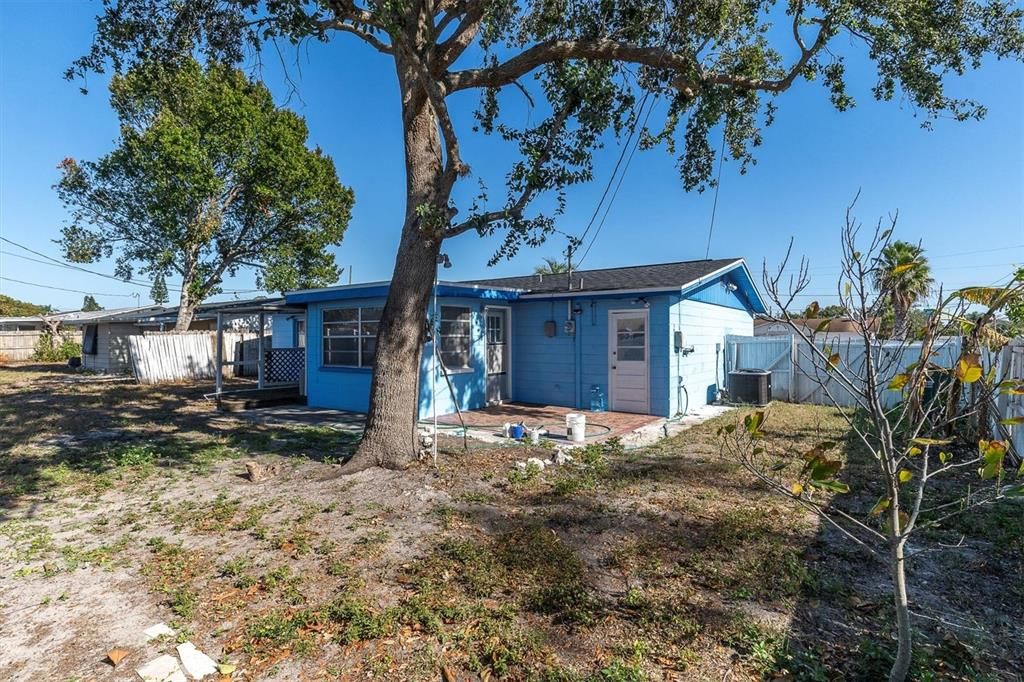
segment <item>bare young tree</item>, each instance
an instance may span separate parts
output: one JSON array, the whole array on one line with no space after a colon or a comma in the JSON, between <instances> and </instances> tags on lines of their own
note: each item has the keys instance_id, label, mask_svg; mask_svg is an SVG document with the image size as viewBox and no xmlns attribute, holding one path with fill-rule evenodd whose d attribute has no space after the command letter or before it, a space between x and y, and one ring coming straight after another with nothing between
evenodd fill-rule
<instances>
[{"instance_id":1,"label":"bare young tree","mask_svg":"<svg viewBox=\"0 0 1024 682\"><path fill-rule=\"evenodd\" d=\"M956 515L1009 498L1024 496L1024 465L1016 472L1017 482L1008 480L1020 453L1013 453L1007 427L1023 424L1021 417L994 422L990 408L998 393L1024 394L1024 378L1007 376L1008 368L996 366L994 349L1005 340L990 330L997 311L1024 296L1024 278L1014 276L1008 286L972 287L945 294L940 290L920 341L877 341L873 334L873 323L892 293L875 285L893 279L877 275L885 261L879 257L893 234L897 218L880 221L867 239L861 239L861 226L848 208L842 233L841 274L837 283L838 297L861 337L844 345L829 339L827 318L811 333L790 312L809 283L807 260L802 259L796 275L785 276L793 244L777 271L765 269L764 286L778 312L775 319L788 323L797 338L802 371L844 416L854 439L877 461L878 480L855 483L877 486L877 501L864 519L831 504L831 494L849 492L850 484L840 479L843 463L835 443L824 442L797 457L783 453L773 444L765 424L771 409L747 415L742 426L727 426L720 431L724 456L734 459L772 490L817 515L888 568L891 575L898 647L889 680L904 681L910 668L913 641L906 568L911 537ZM928 503L930 486L942 477L958 480L975 468L982 483L965 485L955 498ZM978 423L998 430L997 438L978 438ZM981 305L984 312L971 322L966 317L969 307Z\"/></svg>"}]
</instances>

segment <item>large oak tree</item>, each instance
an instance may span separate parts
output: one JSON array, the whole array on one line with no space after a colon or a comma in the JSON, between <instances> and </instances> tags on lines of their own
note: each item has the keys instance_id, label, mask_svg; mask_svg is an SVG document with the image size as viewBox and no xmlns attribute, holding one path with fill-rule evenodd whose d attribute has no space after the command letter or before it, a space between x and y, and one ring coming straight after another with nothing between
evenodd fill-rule
<instances>
[{"instance_id":1,"label":"large oak tree","mask_svg":"<svg viewBox=\"0 0 1024 682\"><path fill-rule=\"evenodd\" d=\"M442 242L468 232L505 235L496 257L511 255L521 243L536 244L554 229L554 215L531 212L531 201L543 192L554 192L559 210L565 187L592 179L592 154L609 132L633 131L644 106L660 98L668 115L652 121L642 140L676 153L684 188L702 187L710 180L718 134L724 134L731 157L746 165L773 115L773 100L800 80L818 80L837 109L852 107L843 72L848 58L878 73L871 95L884 101L900 97L928 121L945 116L963 120L984 115L981 104L947 95L946 78L980 66L985 57L1023 57L1022 12L1002 0L785 0L532 0L190 0L106 0L93 48L69 69L70 78L109 68L120 71L144 59L172 63L197 52L209 59L236 61L266 43L355 38L393 64L398 84L407 175L405 212L391 286L380 327L366 433L350 467L405 467L415 458L418 377L431 284ZM477 182L459 141L470 131L458 129L448 109L453 98L468 91L479 94L476 130L518 146L518 158L508 171L504 199L491 203L484 193L469 205L455 206L452 192L460 183ZM525 128L501 113L511 97L524 97L534 109Z\"/></svg>"},{"instance_id":2,"label":"large oak tree","mask_svg":"<svg viewBox=\"0 0 1024 682\"><path fill-rule=\"evenodd\" d=\"M340 273L327 246L340 243L349 220L354 193L339 182L332 158L306 146L308 130L301 116L276 106L268 89L233 67L215 61L203 66L187 55L176 60L142 60L111 81L111 102L121 124L117 148L97 161L63 160L63 176L55 188L72 215L59 240L69 261L91 262L114 255L117 275L129 280L137 270L152 277L154 302L167 300L166 276L179 275L181 282L176 330L188 330L196 306L221 290L222 281L242 268L254 269L259 287L275 291L333 283Z\"/></svg>"}]
</instances>

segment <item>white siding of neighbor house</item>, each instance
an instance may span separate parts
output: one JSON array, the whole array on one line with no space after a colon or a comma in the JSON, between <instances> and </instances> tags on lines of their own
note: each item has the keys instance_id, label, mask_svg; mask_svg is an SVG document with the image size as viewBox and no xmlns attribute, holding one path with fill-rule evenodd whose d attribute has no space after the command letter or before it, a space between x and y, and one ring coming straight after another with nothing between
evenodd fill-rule
<instances>
[{"instance_id":1,"label":"white siding of neighbor house","mask_svg":"<svg viewBox=\"0 0 1024 682\"><path fill-rule=\"evenodd\" d=\"M102 323L97 326L97 354L83 354L82 359L84 368L103 373L128 373L132 372L130 353L127 336L141 333L136 325L128 323Z\"/></svg>"}]
</instances>

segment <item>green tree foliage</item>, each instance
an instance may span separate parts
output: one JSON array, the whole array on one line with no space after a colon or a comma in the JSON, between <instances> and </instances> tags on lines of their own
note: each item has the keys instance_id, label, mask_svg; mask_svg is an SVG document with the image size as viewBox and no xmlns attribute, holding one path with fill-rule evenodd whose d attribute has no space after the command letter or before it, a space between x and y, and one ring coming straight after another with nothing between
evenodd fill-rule
<instances>
[{"instance_id":1,"label":"green tree foliage","mask_svg":"<svg viewBox=\"0 0 1024 682\"><path fill-rule=\"evenodd\" d=\"M549 1L483 0L308 1L304 0L189 2L174 0L107 0L91 50L68 69L71 78L110 68L119 73L147 59L172 65L195 54L236 64L250 49L312 40L357 39L394 65L397 84L395 106L401 108L407 177L405 214L393 277L379 330L366 432L349 470L375 464L403 468L415 459L421 341L438 257L443 241L469 232L503 237L492 259L513 256L522 245L536 246L552 233L571 186L594 178L593 153L614 134L649 147L660 145L677 158L682 187L701 190L713 182L713 166L722 135L731 158L747 169L775 113L775 98L801 81L818 81L838 111L855 105L844 74L848 59L874 70L871 97L908 102L926 124L938 118L969 119L984 115L982 104L947 94L947 77L980 67L986 58L1024 58L1023 11L1007 0L961 0L957 2L908 2L904 0L782 0L762 2ZM496 199L485 189L488 179L475 174L460 142L466 134L449 114L449 104L475 101L479 102L473 130L510 145L516 154ZM551 211L534 210L532 200L544 193L551 195ZM517 107L505 115L513 99L531 108L528 117Z\"/></svg>"},{"instance_id":2,"label":"green tree foliage","mask_svg":"<svg viewBox=\"0 0 1024 682\"><path fill-rule=\"evenodd\" d=\"M306 148L308 129L300 116L276 107L268 90L235 69L215 63L204 68L190 57L173 63L141 62L111 81L111 103L122 125L117 149L93 163L65 159L57 193L71 213L71 223L63 229L61 243L68 261L93 262L116 254L116 274L128 280L136 269L160 281L173 273L183 279L177 328L187 328L195 306L220 290L224 278L244 267L255 269L258 286L273 291L335 282L339 272L326 246L340 243L349 219L354 194L338 181L333 161L320 151Z\"/></svg>"},{"instance_id":3,"label":"green tree foliage","mask_svg":"<svg viewBox=\"0 0 1024 682\"><path fill-rule=\"evenodd\" d=\"M1006 331L1007 335L1014 337L1024 335L1024 298L1013 302L1007 305L1006 314L1008 323ZM1018 281L1024 281L1024 267L1019 267L1014 274L1014 279Z\"/></svg>"},{"instance_id":4,"label":"green tree foliage","mask_svg":"<svg viewBox=\"0 0 1024 682\"><path fill-rule=\"evenodd\" d=\"M32 359L39 362L62 362L74 357L82 356L82 345L63 334L46 329L37 340L33 352Z\"/></svg>"},{"instance_id":5,"label":"green tree foliage","mask_svg":"<svg viewBox=\"0 0 1024 682\"><path fill-rule=\"evenodd\" d=\"M85 295L82 304L81 310L85 312L91 312L103 310L103 306L99 305L98 303L92 295Z\"/></svg>"},{"instance_id":6,"label":"green tree foliage","mask_svg":"<svg viewBox=\"0 0 1024 682\"><path fill-rule=\"evenodd\" d=\"M53 308L48 305L39 305L19 300L9 296L0 294L0 316L30 316L41 315L53 312Z\"/></svg>"},{"instance_id":7,"label":"green tree foliage","mask_svg":"<svg viewBox=\"0 0 1024 682\"><path fill-rule=\"evenodd\" d=\"M873 284L878 291L887 291L893 316L891 338L905 340L913 337L910 315L912 306L931 292L934 283L928 261L921 246L902 241L893 241L882 250L876 261L873 273Z\"/></svg>"},{"instance_id":8,"label":"green tree foliage","mask_svg":"<svg viewBox=\"0 0 1024 682\"><path fill-rule=\"evenodd\" d=\"M534 273L542 275L549 274L558 274L568 272L568 266L566 262L553 258L545 257L542 264L535 267Z\"/></svg>"},{"instance_id":9,"label":"green tree foliage","mask_svg":"<svg viewBox=\"0 0 1024 682\"><path fill-rule=\"evenodd\" d=\"M158 274L154 277L150 295L151 299L154 304L161 305L167 303L169 299L169 296L164 275Z\"/></svg>"},{"instance_id":10,"label":"green tree foliage","mask_svg":"<svg viewBox=\"0 0 1024 682\"><path fill-rule=\"evenodd\" d=\"M820 308L817 314L818 318L826 319L843 318L847 317L849 314L846 306L833 304Z\"/></svg>"}]
</instances>

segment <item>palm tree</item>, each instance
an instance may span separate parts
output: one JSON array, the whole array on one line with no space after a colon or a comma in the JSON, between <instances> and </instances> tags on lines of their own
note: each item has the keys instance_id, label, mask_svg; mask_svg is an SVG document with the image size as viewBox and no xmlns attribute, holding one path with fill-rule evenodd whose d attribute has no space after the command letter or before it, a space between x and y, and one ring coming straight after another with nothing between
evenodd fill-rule
<instances>
[{"instance_id":1,"label":"palm tree","mask_svg":"<svg viewBox=\"0 0 1024 682\"><path fill-rule=\"evenodd\" d=\"M889 298L894 316L892 339L907 340L910 334L909 323L909 312L916 301L928 295L935 281L931 277L930 266L921 246L902 241L894 241L883 249L875 264L874 283L880 294Z\"/></svg>"},{"instance_id":2,"label":"palm tree","mask_svg":"<svg viewBox=\"0 0 1024 682\"><path fill-rule=\"evenodd\" d=\"M544 257L544 263L535 267L534 274L544 275L564 273L568 271L568 265L564 262L557 259Z\"/></svg>"}]
</instances>

